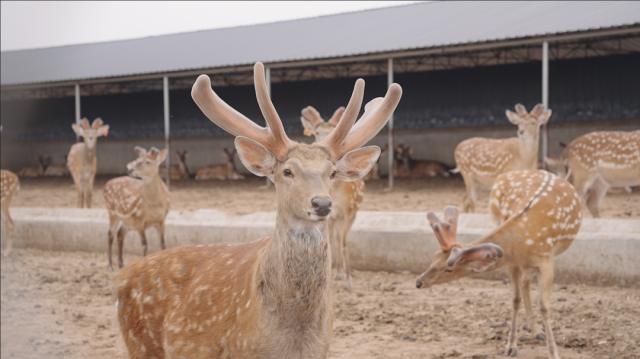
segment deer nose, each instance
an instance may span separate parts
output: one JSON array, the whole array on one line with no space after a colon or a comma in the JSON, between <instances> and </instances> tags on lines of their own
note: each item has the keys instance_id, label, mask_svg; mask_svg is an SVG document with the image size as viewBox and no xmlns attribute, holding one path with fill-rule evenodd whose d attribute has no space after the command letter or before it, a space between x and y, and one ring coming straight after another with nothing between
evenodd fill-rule
<instances>
[{"instance_id":1,"label":"deer nose","mask_svg":"<svg viewBox=\"0 0 640 359\"><path fill-rule=\"evenodd\" d=\"M416 281L416 288L421 288L422 284L420 281Z\"/></svg>"},{"instance_id":2,"label":"deer nose","mask_svg":"<svg viewBox=\"0 0 640 359\"><path fill-rule=\"evenodd\" d=\"M320 198L316 197L312 199L312 206L314 210L318 216L325 216L329 214L332 208L331 209L332 201L330 197Z\"/></svg>"},{"instance_id":3,"label":"deer nose","mask_svg":"<svg viewBox=\"0 0 640 359\"><path fill-rule=\"evenodd\" d=\"M522 136L524 134L524 130L519 130L518 133L519 136Z\"/></svg>"}]
</instances>

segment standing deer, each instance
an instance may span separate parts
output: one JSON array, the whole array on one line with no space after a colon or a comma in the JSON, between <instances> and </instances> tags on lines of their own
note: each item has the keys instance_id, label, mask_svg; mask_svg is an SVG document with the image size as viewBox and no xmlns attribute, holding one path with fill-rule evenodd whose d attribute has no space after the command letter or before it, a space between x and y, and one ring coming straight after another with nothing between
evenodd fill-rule
<instances>
[{"instance_id":1,"label":"standing deer","mask_svg":"<svg viewBox=\"0 0 640 359\"><path fill-rule=\"evenodd\" d=\"M449 168L444 164L440 162L431 160L417 160L412 158L413 154L413 148L408 146L398 145L400 152L398 156L401 160L406 173L412 178L423 177L433 177L440 176L445 178L450 176Z\"/></svg>"},{"instance_id":2,"label":"standing deer","mask_svg":"<svg viewBox=\"0 0 640 359\"><path fill-rule=\"evenodd\" d=\"M510 331L505 356L515 356L517 352L517 316L521 300L524 299L528 325L538 339L546 339L550 359L560 359L550 323L550 295L553 279L553 265L554 257L566 251L575 239L581 224L581 205L577 192L568 182L548 172L539 170L525 170L505 173L497 178L490 195L490 212L492 220L500 225L495 230L470 244L458 243L456 238L458 211L454 206L445 208L445 222L440 221L434 213L428 212L427 217L442 249L436 253L430 268L416 280L416 288L428 288L434 285L448 282L478 273L508 267L513 293L513 310ZM537 276L540 298L540 306L545 332L541 332L532 313L530 293L530 283L533 276Z\"/></svg>"},{"instance_id":3,"label":"standing deer","mask_svg":"<svg viewBox=\"0 0 640 359\"><path fill-rule=\"evenodd\" d=\"M165 250L164 236L165 220L170 205L168 189L158 174L158 167L166 159L167 149L161 151L154 147L148 151L136 145L135 150L140 157L126 165L129 175L115 178L107 182L104 189L104 196L109 215L108 249L109 269L113 271L112 256L112 244L115 236L118 240L118 262L119 268L123 267L122 253L124 240L126 233L131 230L136 230L140 237L143 248L143 257L147 252L147 246L145 230L150 227L155 227L160 239L161 248Z\"/></svg>"},{"instance_id":4,"label":"standing deer","mask_svg":"<svg viewBox=\"0 0 640 359\"><path fill-rule=\"evenodd\" d=\"M48 166L44 172L44 176L64 176L69 175L69 171L67 165L67 159L68 155L63 155L62 157L64 158L64 162L59 164L52 164Z\"/></svg>"},{"instance_id":5,"label":"standing deer","mask_svg":"<svg viewBox=\"0 0 640 359\"><path fill-rule=\"evenodd\" d=\"M101 136L107 136L110 125L103 125L103 121L99 118L95 119L90 126L88 119L84 118L80 121L81 127L74 123L72 127L75 133L84 138L84 142L72 145L67 158L67 164L74 181L78 197L77 204L78 208L91 208L91 202L93 185L97 168L96 148L97 138Z\"/></svg>"},{"instance_id":6,"label":"standing deer","mask_svg":"<svg viewBox=\"0 0 640 359\"><path fill-rule=\"evenodd\" d=\"M189 172L186 163L186 158L188 154L186 150L184 151L176 151L176 157L179 163L170 166L170 179L178 180L183 179L189 179ZM159 167L159 175L162 179L166 179L166 166L161 166L163 167Z\"/></svg>"},{"instance_id":7,"label":"standing deer","mask_svg":"<svg viewBox=\"0 0 640 359\"><path fill-rule=\"evenodd\" d=\"M347 235L356 217L357 212L362 201L365 188L364 177L358 180L347 182L337 181L333 187L332 196L333 203L332 208L331 219L329 222L329 229L330 243L337 243L338 254L336 266L336 276L333 278L337 280L343 279L341 273L344 273L346 282L345 286L349 289L353 288L350 268ZM325 121L314 107L308 106L301 111L302 113L301 121L305 130L305 134L313 134L316 143L320 142L326 138L336 127L345 111L344 107L338 108L329 121Z\"/></svg>"},{"instance_id":8,"label":"standing deer","mask_svg":"<svg viewBox=\"0 0 640 359\"><path fill-rule=\"evenodd\" d=\"M237 153L235 149L233 151L229 151L224 147L222 155L229 162L226 164L214 164L205 166L199 169L196 175L195 180L207 180L211 179L228 180L226 179L233 180L244 179L245 177L237 172L235 167L234 158Z\"/></svg>"},{"instance_id":9,"label":"standing deer","mask_svg":"<svg viewBox=\"0 0 640 359\"><path fill-rule=\"evenodd\" d=\"M378 133L392 113L401 97L401 89L396 83L391 86L385 98L376 99L369 103L362 118L354 125L363 99L364 81L359 79L341 121L333 132L322 141L314 144L296 143L287 137L280 119L268 95L263 64L257 63L254 69L254 80L258 103L269 127L260 127L225 103L212 91L210 79L202 74L196 81L191 94L195 101L209 119L236 137L235 146L244 165L255 175L269 177L275 184L277 195L277 217L273 236L248 243L236 243L182 246L148 256L124 268L116 284L117 311L121 330L130 358L146 357L167 358L221 357L235 358L325 358L328 353L332 329L331 278L331 260L328 236L328 220L332 207L331 188L335 181L354 181L366 174L377 160L380 150L376 146L360 148Z\"/></svg>"},{"instance_id":10,"label":"standing deer","mask_svg":"<svg viewBox=\"0 0 640 359\"><path fill-rule=\"evenodd\" d=\"M598 206L610 188L624 188L630 193L630 186L640 185L640 131L627 132L617 131L600 131L586 134L575 139L565 149L565 162L568 168L567 178L572 176L572 183L582 198L586 200L586 205L593 217L598 219L599 215Z\"/></svg>"},{"instance_id":11,"label":"standing deer","mask_svg":"<svg viewBox=\"0 0 640 359\"><path fill-rule=\"evenodd\" d=\"M507 109L506 114L511 123L518 126L518 138L501 139L473 138L463 141L456 147L454 155L458 167L450 172L456 173L460 172L464 180L466 188L466 193L463 198L463 212L474 212L478 186L491 187L497 176L503 173L516 170L536 170L538 151L540 126L546 123L551 115L551 110L544 111L544 105L537 104L529 114L523 105L517 103L515 107L517 114Z\"/></svg>"},{"instance_id":12,"label":"standing deer","mask_svg":"<svg viewBox=\"0 0 640 359\"><path fill-rule=\"evenodd\" d=\"M10 254L12 247L12 238L14 226L14 223L9 213L9 207L12 199L19 190L20 188L20 184L18 176L13 172L6 170L0 170L1 213L7 226L7 242L6 247L1 253L6 257Z\"/></svg>"},{"instance_id":13,"label":"standing deer","mask_svg":"<svg viewBox=\"0 0 640 359\"><path fill-rule=\"evenodd\" d=\"M37 155L33 158L39 163L35 166L27 166L20 168L17 172L18 177L36 177L43 176L45 171L45 166L44 164L45 156L41 155Z\"/></svg>"}]
</instances>

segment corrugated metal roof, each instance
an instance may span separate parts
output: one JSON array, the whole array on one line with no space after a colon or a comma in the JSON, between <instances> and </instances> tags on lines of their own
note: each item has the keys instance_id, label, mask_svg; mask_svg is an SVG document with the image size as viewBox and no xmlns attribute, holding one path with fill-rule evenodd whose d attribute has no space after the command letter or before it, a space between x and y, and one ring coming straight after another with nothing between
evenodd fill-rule
<instances>
[{"instance_id":1,"label":"corrugated metal roof","mask_svg":"<svg viewBox=\"0 0 640 359\"><path fill-rule=\"evenodd\" d=\"M432 2L265 24L176 34L129 40L18 51L1 52L1 85L8 85L114 77L253 64L256 60L268 63L340 57L489 41L501 40L640 24L640 2Z\"/></svg>"}]
</instances>

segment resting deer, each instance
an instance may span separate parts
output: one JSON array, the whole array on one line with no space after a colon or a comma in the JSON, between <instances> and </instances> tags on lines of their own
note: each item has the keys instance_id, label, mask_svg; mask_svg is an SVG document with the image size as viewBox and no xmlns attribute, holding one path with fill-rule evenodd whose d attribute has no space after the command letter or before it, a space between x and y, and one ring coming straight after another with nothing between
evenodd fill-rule
<instances>
[{"instance_id":1,"label":"resting deer","mask_svg":"<svg viewBox=\"0 0 640 359\"><path fill-rule=\"evenodd\" d=\"M17 172L18 177L36 177L43 176L45 171L44 161L45 157L42 155L38 155L33 158L38 162L38 165L32 166L27 166L20 168Z\"/></svg>"},{"instance_id":2,"label":"resting deer","mask_svg":"<svg viewBox=\"0 0 640 359\"><path fill-rule=\"evenodd\" d=\"M186 150L184 151L177 151L175 156L178 160L178 164L170 165L170 179L178 180L183 179L189 179L189 172L186 163L186 158L188 154ZM160 166L159 169L159 174L162 179L166 179L166 166Z\"/></svg>"},{"instance_id":3,"label":"resting deer","mask_svg":"<svg viewBox=\"0 0 640 359\"><path fill-rule=\"evenodd\" d=\"M404 178L409 177L409 173L404 165L404 162L402 156L404 149L404 144L399 144L394 147L393 160L392 167L393 165L393 176L397 178Z\"/></svg>"},{"instance_id":4,"label":"resting deer","mask_svg":"<svg viewBox=\"0 0 640 359\"><path fill-rule=\"evenodd\" d=\"M538 339L546 339L550 358L558 359L559 355L550 322L550 295L553 279L553 265L554 257L566 251L575 239L581 224L581 204L577 193L571 184L553 174L539 170L512 171L500 175L493 186L490 197L490 212L492 220L499 224L495 230L470 244L458 243L456 237L458 210L454 207L445 208L445 222L440 221L434 213L428 212L427 217L442 249L436 253L429 269L416 279L417 288L428 288L434 285L448 282L478 273L508 267L513 293L513 310L510 331L505 356L515 356L517 352L517 315L521 300L524 299L528 325ZM530 283L533 276L537 276L540 298L540 309L546 334L540 331L532 312L530 294Z\"/></svg>"},{"instance_id":5,"label":"resting deer","mask_svg":"<svg viewBox=\"0 0 640 359\"><path fill-rule=\"evenodd\" d=\"M449 169L446 165L440 162L431 160L417 160L412 158L414 151L412 147L402 145L398 145L399 150L398 156L402 161L405 172L410 178L425 177L433 177L440 176L445 178L450 176Z\"/></svg>"},{"instance_id":6,"label":"resting deer","mask_svg":"<svg viewBox=\"0 0 640 359\"><path fill-rule=\"evenodd\" d=\"M104 189L104 196L109 215L108 249L109 269L113 271L112 256L112 244L115 236L118 241L118 262L119 268L123 268L123 261L122 252L124 239L127 232L131 230L136 230L140 237L143 248L143 257L147 252L147 246L145 230L150 227L155 227L159 236L161 248L165 250L164 236L165 220L170 205L168 189L158 174L158 167L166 159L167 149L161 151L154 147L148 151L136 145L135 150L139 157L127 165L128 175L112 179L107 182Z\"/></svg>"},{"instance_id":7,"label":"resting deer","mask_svg":"<svg viewBox=\"0 0 640 359\"><path fill-rule=\"evenodd\" d=\"M337 181L333 187L332 194L333 203L332 208L331 219L329 223L329 231L330 243L337 243L338 254L336 266L336 276L333 278L337 280L343 279L341 273L344 273L346 282L345 286L349 289L353 288L349 260L349 256L347 236L352 225L355 220L358 209L363 200L363 196L365 189L365 183L363 178L349 182ZM345 108L341 107L336 110L329 121L325 121L314 107L308 106L302 110L302 114L301 121L305 129L305 134L315 136L315 143L323 141L335 129L344 113Z\"/></svg>"},{"instance_id":8,"label":"resting deer","mask_svg":"<svg viewBox=\"0 0 640 359\"><path fill-rule=\"evenodd\" d=\"M517 103L515 107L517 114L507 109L506 114L511 123L518 126L518 138L501 139L473 138L463 141L456 147L454 155L458 167L450 172L456 173L460 172L464 180L466 188L466 193L463 198L463 212L475 212L476 193L478 186L491 187L497 176L503 173L516 170L536 170L539 141L539 132L540 126L546 123L551 115L551 110L544 111L544 105L537 104L529 114L523 105Z\"/></svg>"},{"instance_id":9,"label":"resting deer","mask_svg":"<svg viewBox=\"0 0 640 359\"><path fill-rule=\"evenodd\" d=\"M121 330L130 357L185 358L203 357L256 358L325 358L328 354L332 329L331 278L331 260L328 236L328 220L332 207L331 188L335 181L354 181L366 174L376 161L380 151L376 146L360 148L379 132L399 102L401 90L397 84L392 85L384 99L376 99L369 103L362 118L354 125L363 99L364 81L359 79L340 123L323 141L312 144L296 143L288 138L278 115L268 95L263 64L257 63L254 70L254 80L258 103L269 127L260 127L225 103L212 91L210 79L202 74L196 81L191 94L195 101L209 119L236 137L235 146L244 165L255 175L269 177L275 184L277 195L277 218L273 236L248 243L236 243L182 246L148 256L124 269L116 284L117 311Z\"/></svg>"},{"instance_id":10,"label":"resting deer","mask_svg":"<svg viewBox=\"0 0 640 359\"><path fill-rule=\"evenodd\" d=\"M229 162L226 164L214 164L205 166L199 169L196 175L195 180L207 180L212 179L227 180L235 180L244 179L245 177L237 172L235 167L234 158L237 153L235 149L233 151L229 151L225 148L223 151L222 156Z\"/></svg>"},{"instance_id":11,"label":"resting deer","mask_svg":"<svg viewBox=\"0 0 640 359\"><path fill-rule=\"evenodd\" d=\"M52 164L46 167L44 174L46 176L64 176L69 175L69 171L67 165L67 159L68 155L63 155L64 161L63 163L56 164Z\"/></svg>"},{"instance_id":12,"label":"resting deer","mask_svg":"<svg viewBox=\"0 0 640 359\"><path fill-rule=\"evenodd\" d=\"M6 237L7 241L6 246L2 253L5 257L10 254L12 247L12 238L14 226L14 223L9 213L9 207L12 199L19 190L20 188L20 184L18 176L13 172L6 170L0 170L1 213L7 226L7 235Z\"/></svg>"},{"instance_id":13,"label":"resting deer","mask_svg":"<svg viewBox=\"0 0 640 359\"><path fill-rule=\"evenodd\" d=\"M72 127L75 133L84 138L84 142L72 145L67 158L67 164L74 181L78 197L77 202L78 208L91 208L91 202L93 185L97 168L96 147L98 137L108 135L109 125L103 125L103 121L99 118L95 119L90 126L88 119L84 118L80 122L81 127L74 123Z\"/></svg>"},{"instance_id":14,"label":"resting deer","mask_svg":"<svg viewBox=\"0 0 640 359\"><path fill-rule=\"evenodd\" d=\"M381 159L385 158L386 154L388 150L388 144L385 144L381 149L381 153L376 163L370 172L362 178L364 181L368 181L372 179L376 179L376 180L380 179L380 166L379 166Z\"/></svg>"}]
</instances>

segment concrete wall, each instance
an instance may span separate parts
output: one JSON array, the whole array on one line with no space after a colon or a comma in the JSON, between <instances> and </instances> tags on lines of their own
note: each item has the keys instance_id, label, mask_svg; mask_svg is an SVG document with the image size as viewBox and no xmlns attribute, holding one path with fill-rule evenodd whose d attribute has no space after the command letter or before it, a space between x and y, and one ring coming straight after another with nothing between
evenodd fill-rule
<instances>
[{"instance_id":1,"label":"concrete wall","mask_svg":"<svg viewBox=\"0 0 640 359\"><path fill-rule=\"evenodd\" d=\"M504 138L516 136L516 125L486 127L397 131L395 135L395 142L415 147L415 158L434 159L455 166L453 153L457 144L466 139L473 137ZM74 141L2 141L1 154L2 168L16 170L23 166L35 164L34 155L45 154L51 156L54 163L62 163L62 156L68 152ZM125 174L126 163L137 157L133 149L135 145L147 148L153 146L164 148L164 139L137 139L115 140L107 137L98 139L98 174ZM636 120L598 121L549 124L549 150L551 155L559 156L558 142L562 141L568 144L572 140L586 133L605 130L612 131L628 131L640 129L640 119ZM191 173L195 173L199 168L207 164L224 162L221 153L223 148L231 149L233 145L233 138L228 136L202 138L176 138L171 141L172 150L187 150L189 154L187 164ZM371 144L382 146L388 141L386 131L372 139ZM292 140L310 142L311 138L292 134ZM381 161L382 172L387 173L387 161ZM239 160L235 161L239 171L246 172Z\"/></svg>"},{"instance_id":2,"label":"concrete wall","mask_svg":"<svg viewBox=\"0 0 640 359\"><path fill-rule=\"evenodd\" d=\"M611 219L584 219L580 232L570 249L555 260L555 278L557 283L582 283L596 285L614 285L640 288L640 221ZM429 226L424 213L406 212L359 212L349 237L351 267L362 270L423 272L427 268L439 246ZM11 214L16 224L14 246L63 251L90 251L106 253L107 248L108 217L106 210L27 208L11 208ZM170 212L167 221L165 240L168 248L181 245L227 242L249 242L272 234L276 213L257 213L241 216L232 216L212 209L204 209L193 212ZM493 230L486 214L461 214L458 226L458 241L468 243ZM126 238L124 251L140 255L142 251L137 234L131 232ZM150 254L159 250L159 241L151 228L147 236ZM490 278L498 278L505 275L499 272L483 276Z\"/></svg>"}]
</instances>

